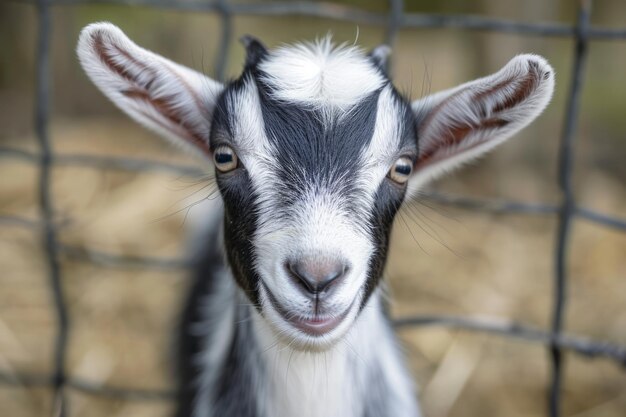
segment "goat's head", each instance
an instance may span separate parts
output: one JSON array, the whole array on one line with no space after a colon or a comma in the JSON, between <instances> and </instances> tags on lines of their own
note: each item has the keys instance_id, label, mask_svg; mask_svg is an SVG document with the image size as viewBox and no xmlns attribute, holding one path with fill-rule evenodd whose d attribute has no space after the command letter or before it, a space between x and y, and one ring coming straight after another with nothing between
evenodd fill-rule
<instances>
[{"instance_id":1,"label":"goat's head","mask_svg":"<svg viewBox=\"0 0 626 417\"><path fill-rule=\"evenodd\" d=\"M226 86L135 45L117 27L101 22L83 29L78 48L79 59L90 78L114 103L138 121L176 143L196 151L214 164L217 182L226 209L224 227L226 250L236 281L276 334L302 349L322 349L333 344L349 330L378 284L384 267L393 220L402 202L425 182L490 150L533 120L548 105L554 86L554 72L543 58L533 55L518 55L497 73L411 103L398 94L384 72L387 48L381 46L367 55L354 46L333 47L327 38L316 43L286 46L270 51L254 38L243 38L248 52L243 75Z\"/></svg>"}]
</instances>

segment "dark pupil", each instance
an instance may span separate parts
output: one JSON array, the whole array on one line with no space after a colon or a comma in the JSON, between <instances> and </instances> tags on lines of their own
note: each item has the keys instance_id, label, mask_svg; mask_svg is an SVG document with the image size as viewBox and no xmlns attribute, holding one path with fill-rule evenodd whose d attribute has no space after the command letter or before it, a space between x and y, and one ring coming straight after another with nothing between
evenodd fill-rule
<instances>
[{"instance_id":1,"label":"dark pupil","mask_svg":"<svg viewBox=\"0 0 626 417\"><path fill-rule=\"evenodd\" d=\"M215 160L217 164L224 164L232 162L233 158L231 154L227 153L217 153L215 157Z\"/></svg>"},{"instance_id":2,"label":"dark pupil","mask_svg":"<svg viewBox=\"0 0 626 417\"><path fill-rule=\"evenodd\" d=\"M410 175L411 171L411 166L407 164L398 164L395 169L396 173L403 175Z\"/></svg>"}]
</instances>

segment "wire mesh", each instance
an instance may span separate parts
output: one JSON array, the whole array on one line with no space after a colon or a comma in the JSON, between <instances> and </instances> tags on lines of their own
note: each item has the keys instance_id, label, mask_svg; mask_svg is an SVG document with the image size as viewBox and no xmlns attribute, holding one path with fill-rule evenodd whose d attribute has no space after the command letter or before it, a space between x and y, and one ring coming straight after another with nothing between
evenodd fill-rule
<instances>
[{"instance_id":1,"label":"wire mesh","mask_svg":"<svg viewBox=\"0 0 626 417\"><path fill-rule=\"evenodd\" d=\"M308 1L237 4L224 0L201 1L149 0L16 0L35 5L38 16L36 111L35 126L39 147L39 153L0 146L0 157L20 159L39 166L38 193L39 219L33 220L16 216L0 216L0 226L24 228L39 233L47 257L48 279L55 309L57 326L52 375L41 375L0 372L0 384L32 386L52 386L54 394L53 417L65 417L69 406L66 391L70 389L99 396L141 401L171 401L173 392L96 385L85 380L68 376L65 361L70 323L63 291L60 256L110 267L129 267L162 269L181 269L190 267L188 260L128 256L82 249L61 244L57 236L62 232L63 222L56 217L51 192L51 170L54 165L68 165L146 172L166 171L191 176L199 176L203 173L194 167L141 159L97 156L81 154L53 154L48 133L49 120L51 8L57 5L78 5L98 3L129 5L219 14L221 24L221 34L216 60L215 73L219 79L224 79L228 50L233 35L232 16L287 16L298 15L385 27L384 42L392 46L399 31L404 28L453 28L546 37L566 37L575 39L575 52L559 150L558 177L561 199L558 205L503 200L479 199L465 196L427 193L422 197L439 203L476 211L533 215L555 215L558 219L554 257L554 285L551 327L546 330L502 319L443 316L418 316L395 319L394 324L397 329L413 326L443 326L519 339L545 345L551 356L551 379L548 385L548 416L560 417L563 373L563 355L566 351L592 358L605 358L626 369L626 347L562 333L567 296L567 261L572 222L581 219L620 231L626 231L626 219L614 218L576 204L572 180L577 122L589 42L595 40L626 40L626 29L611 29L590 26L592 0L580 0L577 21L572 25L557 23L526 23L473 15L447 15L408 13L404 11L403 0L390 0L388 13L372 13L353 7L330 3Z\"/></svg>"}]
</instances>

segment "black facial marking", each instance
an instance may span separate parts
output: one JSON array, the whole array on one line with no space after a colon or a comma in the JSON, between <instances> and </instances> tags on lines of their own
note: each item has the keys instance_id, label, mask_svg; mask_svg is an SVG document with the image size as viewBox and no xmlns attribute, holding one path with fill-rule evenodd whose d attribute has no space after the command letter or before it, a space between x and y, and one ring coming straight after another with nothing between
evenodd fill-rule
<instances>
[{"instance_id":1,"label":"black facial marking","mask_svg":"<svg viewBox=\"0 0 626 417\"><path fill-rule=\"evenodd\" d=\"M258 306L259 300L257 274L253 266L256 255L253 247L252 240L257 229L258 221L256 194L252 188L248 172L243 171L223 180L218 179L218 184L222 193L225 207L225 215L224 224L226 252L228 257L229 263L238 282L253 303Z\"/></svg>"},{"instance_id":2,"label":"black facial marking","mask_svg":"<svg viewBox=\"0 0 626 417\"><path fill-rule=\"evenodd\" d=\"M236 143L230 123L238 115L229 115L227 103L243 91L247 83L256 82L266 137L276 151L275 160L277 177L272 185L279 196L277 206L273 208L272 216L289 220L306 192L322 192L340 197L346 211L355 214L355 225L370 234L375 250L368 261L369 269L363 306L378 284L385 265L393 220L404 198L405 189L387 178L381 184L375 195L375 202L368 216L363 216L363 208L358 206L361 192L357 183L360 167L360 155L371 141L374 133L380 89L364 98L344 115L335 115L299 104L279 101L273 95L272 87L262 81L262 75L256 65L247 68L241 77L228 86L218 101L212 126L211 141L212 149L223 143ZM238 284L258 308L259 298L259 278L255 268L255 252L251 240L258 229L260 221L258 199L244 165L232 172L218 177L218 184L225 204L225 238L227 255ZM413 155L417 155L417 143L414 118L409 102L393 89L393 98L403 110L404 128L398 150Z\"/></svg>"},{"instance_id":3,"label":"black facial marking","mask_svg":"<svg viewBox=\"0 0 626 417\"><path fill-rule=\"evenodd\" d=\"M361 308L364 308L369 298L380 282L386 263L388 252L390 236L395 216L403 201L405 193L405 189L390 183L390 181L383 181L376 193L374 205L370 217L369 222L371 229L371 237L374 245L374 251L369 260L368 276Z\"/></svg>"},{"instance_id":4,"label":"black facial marking","mask_svg":"<svg viewBox=\"0 0 626 417\"><path fill-rule=\"evenodd\" d=\"M284 203L280 215L289 215L288 208L297 204L304 193L313 190L322 190L326 193L345 197L346 209L351 210L356 206L352 203L356 200L358 191L355 186L359 169L359 158L362 151L370 142L374 131L379 91L373 92L350 110L346 115L327 115L303 105L280 102L272 97L272 89L261 81L257 81L266 135L270 143L281 152L276 155L278 167L277 190Z\"/></svg>"},{"instance_id":5,"label":"black facial marking","mask_svg":"<svg viewBox=\"0 0 626 417\"><path fill-rule=\"evenodd\" d=\"M227 257L234 276L239 286L244 290L251 302L259 308L258 277L253 265L256 257L253 247L252 240L255 235L258 225L258 213L257 196L252 186L248 171L241 165L237 169L224 174L216 173L217 183L224 202L224 238ZM212 149L226 142L228 138L232 138L233 130L231 125L226 103L230 94L236 94L244 87L242 78L230 84L226 90L218 100L211 131L211 145Z\"/></svg>"}]
</instances>

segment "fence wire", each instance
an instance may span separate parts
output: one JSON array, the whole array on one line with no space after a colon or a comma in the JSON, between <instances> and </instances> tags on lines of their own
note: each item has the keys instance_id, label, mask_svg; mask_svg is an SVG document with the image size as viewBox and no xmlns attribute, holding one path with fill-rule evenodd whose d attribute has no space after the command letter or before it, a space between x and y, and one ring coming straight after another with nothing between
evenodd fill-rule
<instances>
[{"instance_id":1,"label":"fence wire","mask_svg":"<svg viewBox=\"0 0 626 417\"><path fill-rule=\"evenodd\" d=\"M40 234L47 261L50 290L53 298L57 323L52 375L18 373L0 371L0 384L38 387L52 387L54 395L52 417L65 417L68 412L67 390L74 390L97 396L140 401L172 401L173 393L169 391L145 390L102 385L67 375L66 356L70 323L63 291L61 257L93 263L108 267L132 267L165 270L189 268L189 260L129 256L68 246L60 243L58 236L67 220L60 220L55 212L51 192L51 170L56 165L70 165L106 169L153 172L164 171L190 176L202 176L202 171L194 167L133 158L107 157L79 154L53 154L48 131L49 119L51 14L51 8L58 5L73 6L99 3L151 7L182 11L216 13L221 17L221 35L216 60L215 74L223 80L233 31L232 20L234 16L304 16L386 27L383 42L392 45L399 31L404 28L450 28L508 33L531 36L573 38L575 42L571 84L569 88L558 157L558 185L561 192L560 204L554 204L473 198L468 196L427 193L421 197L438 203L475 211L532 215L555 215L558 219L554 257L555 266L551 327L546 330L502 319L485 317L419 316L395 319L394 324L397 329L418 326L441 326L486 333L545 345L551 357L551 379L548 385L547 414L551 417L561 417L563 355L566 351L591 358L605 358L626 369L626 347L562 333L567 296L567 260L573 220L581 219L620 231L626 231L626 219L615 218L576 204L572 180L577 122L589 42L596 40L626 40L626 28L611 29L590 26L592 0L579 0L578 20L573 24L520 22L473 15L449 15L405 13L403 0L389 0L388 13L374 13L349 6L323 2L303 1L239 4L224 0L12 0L33 5L38 13L36 110L35 126L39 147L39 153L0 146L0 157L22 160L39 166L38 192L39 220L0 214L0 227L15 227L27 229Z\"/></svg>"}]
</instances>

